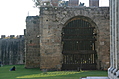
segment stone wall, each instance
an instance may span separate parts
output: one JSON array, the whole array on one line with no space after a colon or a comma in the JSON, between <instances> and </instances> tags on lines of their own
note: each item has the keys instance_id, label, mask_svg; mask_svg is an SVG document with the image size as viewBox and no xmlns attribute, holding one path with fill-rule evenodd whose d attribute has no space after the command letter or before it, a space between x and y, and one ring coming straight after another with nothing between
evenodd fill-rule
<instances>
[{"instance_id":1,"label":"stone wall","mask_svg":"<svg viewBox=\"0 0 119 79\"><path fill-rule=\"evenodd\" d=\"M26 19L26 28L27 28L25 32L25 59L26 63L25 61L25 67L28 68L33 68L40 67L40 51L39 53L40 49L39 43L40 45L39 41L40 37L39 32L39 16L28 16Z\"/></svg>"},{"instance_id":2,"label":"stone wall","mask_svg":"<svg viewBox=\"0 0 119 79\"><path fill-rule=\"evenodd\" d=\"M78 17L82 18L86 20L91 23L92 23L93 27L97 28L95 29L97 36L96 35L97 42L96 40L96 45L97 59L97 69L107 70L109 66L109 51L110 45L109 47L110 42L110 38L109 25L109 7L101 7L97 8L85 7L40 7L40 19L38 16L30 17L30 16L26 18L26 67L31 68L31 67L40 66L40 69L45 69L54 70L61 69L62 65L63 56L62 53L62 37L61 32L62 34L62 28L66 26L65 25L71 18ZM34 21L36 22L34 25Z\"/></svg>"},{"instance_id":3,"label":"stone wall","mask_svg":"<svg viewBox=\"0 0 119 79\"><path fill-rule=\"evenodd\" d=\"M0 39L0 61L4 64L2 65L7 65L20 64L24 64L25 60L24 55L25 55L24 50L24 36L22 35L20 35L16 37L13 36L15 35L10 35L10 37L6 37L5 35L2 35Z\"/></svg>"},{"instance_id":4,"label":"stone wall","mask_svg":"<svg viewBox=\"0 0 119 79\"><path fill-rule=\"evenodd\" d=\"M40 10L40 29L40 50L41 58L40 67L41 69L46 68L53 69L57 69L57 65L62 65L62 51L61 36L62 28L65 27L65 23L70 19L74 17L82 17L89 18L89 21L95 24L97 34L96 49L98 58L97 61L97 69L107 70L109 66L109 45L110 41L109 25L109 7L89 8L91 7L41 7Z\"/></svg>"}]
</instances>

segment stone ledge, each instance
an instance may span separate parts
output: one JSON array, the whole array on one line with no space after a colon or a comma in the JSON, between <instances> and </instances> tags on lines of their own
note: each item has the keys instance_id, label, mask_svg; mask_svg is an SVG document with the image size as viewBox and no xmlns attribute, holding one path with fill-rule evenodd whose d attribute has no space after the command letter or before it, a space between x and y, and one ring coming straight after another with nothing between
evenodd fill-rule
<instances>
[{"instance_id":1,"label":"stone ledge","mask_svg":"<svg viewBox=\"0 0 119 79\"><path fill-rule=\"evenodd\" d=\"M80 78L83 79L110 79L107 77L88 77L86 78Z\"/></svg>"}]
</instances>

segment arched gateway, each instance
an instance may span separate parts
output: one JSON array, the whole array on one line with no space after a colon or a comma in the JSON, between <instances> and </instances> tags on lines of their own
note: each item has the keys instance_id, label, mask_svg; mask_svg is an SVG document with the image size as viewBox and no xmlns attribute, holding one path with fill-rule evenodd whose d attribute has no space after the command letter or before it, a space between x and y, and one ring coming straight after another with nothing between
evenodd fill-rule
<instances>
[{"instance_id":1,"label":"arched gateway","mask_svg":"<svg viewBox=\"0 0 119 79\"><path fill-rule=\"evenodd\" d=\"M25 67L28 68L40 67L40 69L55 70L77 70L77 68L86 69L97 69L106 70L109 66L109 45L110 41L109 34L109 16L108 18L109 12L109 8L107 7L94 7L96 8L90 7L53 7L47 6L49 7L42 6L44 7L40 7L40 15L38 16L28 16L26 20L26 31L25 35L26 41L25 51L26 55L25 60Z\"/></svg>"},{"instance_id":2,"label":"arched gateway","mask_svg":"<svg viewBox=\"0 0 119 79\"><path fill-rule=\"evenodd\" d=\"M97 56L95 48L96 35L95 24L91 23L89 19L89 18L84 17L80 16L76 17L75 17L69 20L65 25L65 27L63 27L62 32L62 36L63 52L62 50L63 58L63 62L62 69L65 70L71 70L82 69L86 69L90 70L91 68L91 70L96 69L96 62Z\"/></svg>"}]
</instances>

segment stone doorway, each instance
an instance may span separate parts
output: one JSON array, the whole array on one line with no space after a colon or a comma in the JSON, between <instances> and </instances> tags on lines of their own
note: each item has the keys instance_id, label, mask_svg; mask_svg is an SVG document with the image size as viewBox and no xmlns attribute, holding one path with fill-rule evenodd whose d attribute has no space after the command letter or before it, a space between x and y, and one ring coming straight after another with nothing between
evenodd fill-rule
<instances>
[{"instance_id":1,"label":"stone doorway","mask_svg":"<svg viewBox=\"0 0 119 79\"><path fill-rule=\"evenodd\" d=\"M65 27L63 27L62 32L62 36L63 50L62 55L63 53L63 61L62 70L75 70L79 69L88 70L95 70L96 68L96 62L97 56L95 48L95 40L96 42L95 33L95 27L92 26L90 22L89 22L85 19L81 17L77 17L70 19L65 25Z\"/></svg>"}]
</instances>

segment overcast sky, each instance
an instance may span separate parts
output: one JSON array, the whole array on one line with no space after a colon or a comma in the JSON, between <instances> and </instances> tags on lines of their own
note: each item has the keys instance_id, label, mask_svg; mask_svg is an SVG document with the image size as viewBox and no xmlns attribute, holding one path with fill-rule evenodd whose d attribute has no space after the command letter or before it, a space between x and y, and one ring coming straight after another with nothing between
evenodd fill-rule
<instances>
[{"instance_id":1,"label":"overcast sky","mask_svg":"<svg viewBox=\"0 0 119 79\"><path fill-rule=\"evenodd\" d=\"M33 8L34 4L32 1L33 0L1 0L0 3L0 11L1 9L0 14L0 35L22 35L24 34L24 30L26 27L24 26L26 26L25 22L26 16L30 15L28 16L38 15L38 11L39 12L37 8ZM100 6L107 6L109 5L109 1L108 3L109 0L100 0ZM85 6L89 6L89 0L79 0L79 2L85 3Z\"/></svg>"}]
</instances>

